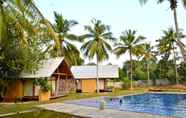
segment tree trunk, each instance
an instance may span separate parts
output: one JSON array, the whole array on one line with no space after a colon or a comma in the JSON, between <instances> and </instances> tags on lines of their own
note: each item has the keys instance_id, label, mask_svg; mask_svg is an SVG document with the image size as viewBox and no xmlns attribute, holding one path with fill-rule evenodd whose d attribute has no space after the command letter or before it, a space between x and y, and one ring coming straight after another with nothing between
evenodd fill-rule
<instances>
[{"instance_id":1,"label":"tree trunk","mask_svg":"<svg viewBox=\"0 0 186 118\"><path fill-rule=\"evenodd\" d=\"M178 85L179 84L178 75L177 68L176 61L175 48L174 50L175 46L174 48L174 42L172 45L173 51L174 60L173 58L174 62L175 70L175 76L176 84Z\"/></svg>"},{"instance_id":2,"label":"tree trunk","mask_svg":"<svg viewBox=\"0 0 186 118\"><path fill-rule=\"evenodd\" d=\"M148 86L150 86L150 75L149 66L149 62L147 60L147 72L148 82Z\"/></svg>"},{"instance_id":3,"label":"tree trunk","mask_svg":"<svg viewBox=\"0 0 186 118\"><path fill-rule=\"evenodd\" d=\"M183 57L183 58L186 63L186 56L185 45L180 41L179 30L178 22L177 17L177 11L175 7L173 10L174 20L175 24L176 34L177 39L176 42L179 47Z\"/></svg>"},{"instance_id":4,"label":"tree trunk","mask_svg":"<svg viewBox=\"0 0 186 118\"><path fill-rule=\"evenodd\" d=\"M131 49L129 53L130 53L130 81L131 79L130 85L130 89L133 90L133 84L132 71L132 54Z\"/></svg>"},{"instance_id":5,"label":"tree trunk","mask_svg":"<svg viewBox=\"0 0 186 118\"><path fill-rule=\"evenodd\" d=\"M8 32L6 25L7 27L7 20L5 14L6 14L3 7L3 0L1 4L0 2L0 22L2 23L0 27L0 44L1 48L0 46L1 49L3 45L4 45L6 44L2 44L4 43L2 42L7 40L7 30Z\"/></svg>"},{"instance_id":6,"label":"tree trunk","mask_svg":"<svg viewBox=\"0 0 186 118\"><path fill-rule=\"evenodd\" d=\"M99 67L98 62L98 54L96 54L96 77L97 89L97 93L99 93L99 74L98 71L99 73L99 69L98 65Z\"/></svg>"}]
</instances>

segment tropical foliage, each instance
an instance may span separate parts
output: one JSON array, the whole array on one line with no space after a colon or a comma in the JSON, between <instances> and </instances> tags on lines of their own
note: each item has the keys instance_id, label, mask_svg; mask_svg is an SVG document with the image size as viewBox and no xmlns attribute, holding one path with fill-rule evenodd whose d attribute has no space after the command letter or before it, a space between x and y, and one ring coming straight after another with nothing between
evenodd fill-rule
<instances>
[{"instance_id":1,"label":"tropical foliage","mask_svg":"<svg viewBox=\"0 0 186 118\"><path fill-rule=\"evenodd\" d=\"M35 71L40 60L44 58L45 57L43 51L42 47L46 44L44 39L43 41L41 35L43 32L40 28L40 23L34 11L35 9L33 2L31 0L27 1L23 0L10 0L4 1L1 0L0 9L0 63L0 79L1 83L0 88L1 92L1 96L3 96L4 92L6 89L10 81L11 83L14 79L18 78L20 72L23 71Z\"/></svg>"},{"instance_id":2,"label":"tropical foliage","mask_svg":"<svg viewBox=\"0 0 186 118\"><path fill-rule=\"evenodd\" d=\"M136 31L128 30L124 32L123 32L121 36L120 35L120 39L119 43L116 43L116 47L113 51L118 57L126 53L127 52L129 53L130 59L130 75L131 85L131 89L133 88L132 83L133 85L133 74L132 70L133 72L132 66L133 68L133 62L132 64L133 59L132 57L133 55L138 57L138 56L142 55L144 48L143 50L143 45L145 45L140 42L146 38L142 36L136 36Z\"/></svg>"},{"instance_id":3,"label":"tropical foliage","mask_svg":"<svg viewBox=\"0 0 186 118\"><path fill-rule=\"evenodd\" d=\"M64 56L66 60L69 65L78 65L82 63L82 59L80 57L80 53L76 46L70 42L75 41L81 41L79 37L75 35L70 33L70 28L78 24L79 23L73 20L68 20L63 18L62 14L58 14L57 12L54 12L55 20L55 24L53 25L55 33L56 33L57 37L57 41L54 40L55 42L54 46L51 46L52 49L50 51L52 56L56 57L57 56ZM58 47L57 43L59 42L60 43L59 47ZM58 50L59 49L61 50Z\"/></svg>"},{"instance_id":4,"label":"tropical foliage","mask_svg":"<svg viewBox=\"0 0 186 118\"><path fill-rule=\"evenodd\" d=\"M112 33L109 31L110 29L108 25L105 25L99 20L94 19L91 21L92 25L92 26L89 25L85 26L85 30L89 31L87 32L89 33L82 36L80 37L84 37L86 40L86 42L82 45L81 49L83 52L85 57L89 57L87 58L92 59L95 57L96 57L97 73L97 92L99 92L99 86L98 69L98 63L109 58L109 51L113 50L108 42L108 41L112 41L114 38L112 37Z\"/></svg>"},{"instance_id":5,"label":"tropical foliage","mask_svg":"<svg viewBox=\"0 0 186 118\"><path fill-rule=\"evenodd\" d=\"M156 61L156 59L155 55L153 51L153 47L149 44L145 44L144 47L143 58L141 58L145 61L146 65L146 68L148 81L148 85L150 85L150 64Z\"/></svg>"},{"instance_id":6,"label":"tropical foliage","mask_svg":"<svg viewBox=\"0 0 186 118\"><path fill-rule=\"evenodd\" d=\"M170 3L170 7L173 12L175 24L175 32L172 27L167 30L163 31L163 36L156 42L159 44L153 46L148 43L143 43L145 37L141 35L137 36L137 32L130 29L122 33L118 40L115 40L110 30L110 26L106 25L99 20L93 19L90 25L85 26L85 35L76 35L71 32L71 29L79 23L74 20L67 20L61 14L54 12L55 23L52 23L46 19L35 5L33 0L0 0L0 96L3 97L7 88L15 79L19 78L20 73L24 71L31 72L36 71L41 60L53 57L64 56L69 65L80 65L85 61L80 57L82 51L84 57L87 57L91 60L96 60L96 63L90 63L87 65L96 65L97 69L97 90L99 93L99 78L98 74L99 68L99 63L108 60L112 52L118 57L119 57L127 53L130 59L124 63L122 68L119 70L120 80L121 81L125 82L128 87L130 80L130 88L133 89L133 80L148 80L149 86L152 79L155 84L155 79L168 79L173 83L186 82L185 76L186 66L182 60L176 61L180 58L177 57L178 46L181 51L184 58L186 60L184 45L180 40L186 36L179 29L177 18L177 8L178 2L182 1L185 8L186 4L186 0L155 0L159 3L162 3L166 1ZM47 80L36 82L46 90L50 88L47 84ZM81 52L78 49L77 43L82 44L81 48ZM149 0L139 0L143 4ZM111 44L115 41L115 45Z\"/></svg>"},{"instance_id":7,"label":"tropical foliage","mask_svg":"<svg viewBox=\"0 0 186 118\"><path fill-rule=\"evenodd\" d=\"M158 41L159 42L158 44L158 48L160 55L164 55L162 57L166 60L168 60L171 54L173 54L174 69L175 75L176 83L179 84L178 78L177 65L176 63L177 59L176 54L177 56L176 51L176 45L174 44L178 44L176 42L176 32L171 28L169 28L168 31L163 31L163 35L164 34ZM180 31L179 35L181 38L185 37Z\"/></svg>"},{"instance_id":8,"label":"tropical foliage","mask_svg":"<svg viewBox=\"0 0 186 118\"><path fill-rule=\"evenodd\" d=\"M177 10L178 2L182 2L185 9L186 7L186 0L156 0L158 4L164 3L165 2L169 2L170 7L173 12L175 26L176 32L176 42L178 45L181 51L183 57L186 62L186 52L184 43L181 42L180 38L181 38L180 34L180 30L178 22L177 14ZM139 0L141 4L145 4L148 0Z\"/></svg>"}]
</instances>

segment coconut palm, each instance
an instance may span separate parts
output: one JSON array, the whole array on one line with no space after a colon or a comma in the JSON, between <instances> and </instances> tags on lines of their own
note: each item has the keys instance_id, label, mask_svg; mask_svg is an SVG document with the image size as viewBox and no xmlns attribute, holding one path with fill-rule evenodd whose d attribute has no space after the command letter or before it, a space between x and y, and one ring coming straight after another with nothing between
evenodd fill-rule
<instances>
[{"instance_id":1,"label":"coconut palm","mask_svg":"<svg viewBox=\"0 0 186 118\"><path fill-rule=\"evenodd\" d=\"M164 34L160 39L158 44L158 49L161 55L163 54L164 56L165 54L164 58L165 56L168 61L170 55L172 54L170 53L173 53L173 57L175 68L175 74L176 84L179 84L178 76L177 71L176 58L175 47L176 49L175 43L176 45L176 37L177 39L176 34L176 32L171 28L170 27L167 31L163 31L163 35ZM182 38L186 37L180 32L179 31L179 36Z\"/></svg>"},{"instance_id":2,"label":"coconut palm","mask_svg":"<svg viewBox=\"0 0 186 118\"><path fill-rule=\"evenodd\" d=\"M19 29L22 35L22 41L20 42L24 43L21 45L26 45L26 44L28 37L38 35L36 36L40 35L40 37L38 39L44 38L42 40L46 38L49 38L55 41L56 50L59 55L61 51L60 45L61 46L59 41L58 36L54 30L53 25L44 17L40 11L36 6L34 3L34 0L0 0L1 2L1 11L3 11L1 15L0 22L0 25L3 27L1 24L5 24L5 17L7 21L8 19L13 22L16 22L16 25L15 25L18 29L19 32ZM28 31L32 31L33 34L33 32L36 34L29 35L24 31L25 29ZM0 38L2 39L1 37L6 37L6 33L2 33L3 31L0 30L0 31L2 34ZM4 14L7 16L2 18L3 14ZM6 31L6 28L4 27L4 31ZM1 26L0 28L2 29ZM43 51L46 52L48 51Z\"/></svg>"},{"instance_id":3,"label":"coconut palm","mask_svg":"<svg viewBox=\"0 0 186 118\"><path fill-rule=\"evenodd\" d=\"M186 60L186 52L184 43L182 43L180 39L182 37L180 36L179 35L179 31L180 33L179 28L177 14L177 10L178 2L182 2L185 9L186 7L186 0L156 0L158 4L159 3L162 3L166 1L170 3L170 7L173 12L175 25L176 33L176 40L177 38L176 42L180 49L183 57L185 62ZM139 0L140 2L140 3L144 4L149 0Z\"/></svg>"},{"instance_id":4,"label":"coconut palm","mask_svg":"<svg viewBox=\"0 0 186 118\"><path fill-rule=\"evenodd\" d=\"M151 61L155 61L156 59L156 58L153 52L153 46L152 46L149 44L145 44L144 47L145 48L143 54L143 58L142 59L146 62L147 76L148 81L148 85L150 85L150 67L149 66Z\"/></svg>"},{"instance_id":5,"label":"coconut palm","mask_svg":"<svg viewBox=\"0 0 186 118\"><path fill-rule=\"evenodd\" d=\"M72 20L68 20L63 18L62 14L57 14L59 13L54 12L55 20L55 24L53 26L55 33L57 36L57 42L55 40L55 45L56 46L52 47L52 51L51 51L53 56L64 56L66 60L69 65L78 65L80 58L80 53L78 49L71 43L74 41L82 41L78 38L79 37L75 35L71 33L70 34L70 29L74 26L78 24L76 21ZM60 52L57 51L58 47L57 43L58 42L60 42Z\"/></svg>"},{"instance_id":6,"label":"coconut palm","mask_svg":"<svg viewBox=\"0 0 186 118\"><path fill-rule=\"evenodd\" d=\"M98 63L103 61L104 60L108 59L109 55L108 52L112 50L112 49L108 42L106 41L111 41L115 38L112 37L112 32L111 34L110 29L108 25L105 25L99 20L94 19L91 21L92 25L89 25L85 26L85 30L89 31L88 32L88 34L86 34L83 36L86 40L86 42L82 45L81 50L83 51L84 55L85 56L89 58L90 59L94 59L92 58L96 57L96 69L97 87L97 92L99 92L99 82L98 67Z\"/></svg>"},{"instance_id":7,"label":"coconut palm","mask_svg":"<svg viewBox=\"0 0 186 118\"><path fill-rule=\"evenodd\" d=\"M7 37L6 35L8 34L7 29L8 22L10 22L10 21L15 24L16 25L14 25L18 33L19 32L20 34L20 41L22 45L27 43L28 37L30 33L35 33L34 30L34 28L32 22L33 22L37 21L31 16L28 8L27 8L31 3L33 1L28 1L12 0L13 1L9 0L5 1L6 0L1 0L0 8L1 8L0 20L1 18L0 22L1 30L0 28L1 35L0 39L1 41L6 39Z\"/></svg>"},{"instance_id":8,"label":"coconut palm","mask_svg":"<svg viewBox=\"0 0 186 118\"><path fill-rule=\"evenodd\" d=\"M121 36L120 35L120 40L118 44L117 42L115 49L113 51L118 57L128 52L129 52L130 60L130 78L131 82L130 86L132 91L133 87L133 76L132 78L133 74L132 70L133 64L133 55L136 56L140 56L142 54L143 50L143 46L144 44L140 42L146 38L142 36L136 36L136 31L128 30L124 32L123 32Z\"/></svg>"},{"instance_id":9,"label":"coconut palm","mask_svg":"<svg viewBox=\"0 0 186 118\"><path fill-rule=\"evenodd\" d=\"M41 19L36 7L35 6L32 0L1 0L0 3L0 49L5 51L9 49L6 47L10 47L10 40L13 44L14 40L18 48L23 48L25 55L27 50L27 56L31 58L30 60L29 60L31 64L33 60L33 64L32 64L28 67L24 67L27 71L29 67L30 69L28 70L34 69L34 65L38 65L36 63L41 59L39 55L31 57L33 53L37 52L41 53L41 49L37 46L45 44L40 40L41 36L40 35L42 31L40 29L40 23ZM28 57L24 56L25 60Z\"/></svg>"},{"instance_id":10,"label":"coconut palm","mask_svg":"<svg viewBox=\"0 0 186 118\"><path fill-rule=\"evenodd\" d=\"M7 34L7 30L8 32L6 25L7 27L8 22L10 22L15 25L13 26L16 28L16 32L19 32L20 36L19 38L20 42L20 44L22 47L27 45L29 39L36 39L39 41L47 39L43 37L49 37L54 40L58 46L58 51L59 49L60 45L58 41L58 38L52 27L52 24L46 19L45 18L36 6L33 0L0 0L0 42L1 44L3 38L6 42ZM43 42L42 42L43 44L45 43Z\"/></svg>"}]
</instances>

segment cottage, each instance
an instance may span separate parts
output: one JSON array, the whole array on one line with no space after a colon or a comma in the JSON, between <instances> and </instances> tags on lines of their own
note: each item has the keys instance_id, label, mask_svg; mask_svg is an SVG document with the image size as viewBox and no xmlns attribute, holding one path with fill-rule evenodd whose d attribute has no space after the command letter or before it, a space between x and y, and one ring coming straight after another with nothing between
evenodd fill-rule
<instances>
[{"instance_id":1,"label":"cottage","mask_svg":"<svg viewBox=\"0 0 186 118\"><path fill-rule=\"evenodd\" d=\"M40 87L38 86L34 83L35 79L47 79L48 81L48 83L51 87L50 94L50 98L57 97L68 93L69 91L74 89L75 87L73 76L70 69L69 68L63 57L58 57L60 58L53 58L42 61L40 65L38 70L34 73L21 73L20 78L9 86L8 91L5 97L5 100L11 100L15 98L32 99L38 99L39 95Z\"/></svg>"},{"instance_id":2,"label":"cottage","mask_svg":"<svg viewBox=\"0 0 186 118\"><path fill-rule=\"evenodd\" d=\"M76 89L78 89L82 91L83 92L95 92L97 88L96 79L96 66L72 66L71 70L73 74L76 81ZM118 66L112 65L106 65L104 66L99 66L98 69L99 85L99 89L102 90L106 90L108 88L109 80L111 80L119 78Z\"/></svg>"}]
</instances>

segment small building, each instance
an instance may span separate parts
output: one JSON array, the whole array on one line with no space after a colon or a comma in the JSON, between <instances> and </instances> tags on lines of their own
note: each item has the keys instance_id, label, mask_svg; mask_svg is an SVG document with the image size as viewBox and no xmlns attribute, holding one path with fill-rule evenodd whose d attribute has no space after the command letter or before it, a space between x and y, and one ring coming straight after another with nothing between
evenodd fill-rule
<instances>
[{"instance_id":1,"label":"small building","mask_svg":"<svg viewBox=\"0 0 186 118\"><path fill-rule=\"evenodd\" d=\"M81 90L83 92L96 92L97 88L96 75L96 65L90 66L72 66L71 70L73 74L76 81L76 88L77 90ZM108 89L109 85L107 84L111 81L109 80L113 81L115 79L119 78L119 75L118 66L112 65L107 65L103 66L103 65L98 67L99 86L100 91L104 91L104 90Z\"/></svg>"},{"instance_id":2,"label":"small building","mask_svg":"<svg viewBox=\"0 0 186 118\"><path fill-rule=\"evenodd\" d=\"M16 98L27 99L38 99L40 88L39 86L38 86L34 83L35 79L46 79L48 80L48 84L51 86L50 97L51 98L58 97L62 95L66 94L70 91L75 89L75 82L72 74L70 69L62 56L57 58L52 58L42 61L41 62L38 69L35 73L22 73L20 74L20 78L11 84L7 91L5 98L6 101L9 101Z\"/></svg>"}]
</instances>

